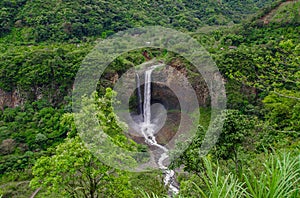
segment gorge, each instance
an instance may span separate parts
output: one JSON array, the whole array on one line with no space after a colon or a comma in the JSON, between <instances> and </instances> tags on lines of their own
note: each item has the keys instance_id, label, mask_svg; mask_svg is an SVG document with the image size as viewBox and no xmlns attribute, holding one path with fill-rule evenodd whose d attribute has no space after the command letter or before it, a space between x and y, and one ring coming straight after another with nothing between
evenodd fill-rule
<instances>
[{"instance_id":1,"label":"gorge","mask_svg":"<svg viewBox=\"0 0 300 198\"><path fill-rule=\"evenodd\" d=\"M142 135L144 136L145 140L145 142L149 145L154 146L161 150L162 152L157 162L160 169L164 172L165 176L164 181L165 186L168 186L170 195L174 194L178 194L179 190L179 189L176 185L175 173L174 170L169 170L168 167L163 164L164 160L168 158L168 150L165 146L158 144L154 135L154 124L151 123L151 75L153 70L158 67L163 66L163 64L159 64L151 67L147 70L145 72L144 95L143 109L141 109L141 98L140 83L138 74L136 74L137 84L138 91L137 92L139 106L138 104L139 112L143 112L143 121L139 124L141 128Z\"/></svg>"}]
</instances>

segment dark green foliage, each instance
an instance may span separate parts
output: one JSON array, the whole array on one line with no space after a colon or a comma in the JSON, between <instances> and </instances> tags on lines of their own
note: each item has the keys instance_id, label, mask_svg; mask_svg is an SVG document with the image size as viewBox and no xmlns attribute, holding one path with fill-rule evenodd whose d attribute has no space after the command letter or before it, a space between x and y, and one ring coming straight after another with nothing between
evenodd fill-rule
<instances>
[{"instance_id":1,"label":"dark green foliage","mask_svg":"<svg viewBox=\"0 0 300 198\"><path fill-rule=\"evenodd\" d=\"M1 147L6 149L1 149L0 150L1 169L0 167L1 174L7 171L14 170L21 170L33 164L35 156L40 154L28 155L31 151L36 152L47 148L50 146L58 144L67 134L68 130L60 124L61 117L65 110L54 108L47 102L43 101L37 101L31 104L27 104L22 108L6 108L0 118L1 122L1 132L0 141L2 142ZM12 148L8 151L7 149Z\"/></svg>"},{"instance_id":2,"label":"dark green foliage","mask_svg":"<svg viewBox=\"0 0 300 198\"><path fill-rule=\"evenodd\" d=\"M223 126L222 131L219 136L216 144L210 153L213 156L218 159L226 160L230 160L234 161L235 171L237 175L241 169L241 160L239 154L245 150L244 145L247 145L247 137L249 137L252 129L254 131L254 122L250 120L254 118L243 115L237 110L226 110L213 121L216 122L224 122ZM172 156L173 160L171 167L175 168L184 165L184 170L197 174L201 177L203 170L204 164L203 157L201 147L203 143L204 137L206 132L202 126L199 126L197 132L192 140L182 143L178 141L175 152L172 152ZM205 140L210 142L210 139ZM209 142L205 143L213 144Z\"/></svg>"},{"instance_id":3,"label":"dark green foliage","mask_svg":"<svg viewBox=\"0 0 300 198\"><path fill-rule=\"evenodd\" d=\"M7 51L1 54L0 72L0 89L1 89L7 92L11 92L18 89L18 94L22 96L24 100L34 101L41 97L41 96L54 104L60 103L69 90L72 86L75 75L86 52L87 46L77 49L76 45L72 45L64 46L54 45L52 46L41 46L21 47L23 46L14 47Z\"/></svg>"},{"instance_id":4,"label":"dark green foliage","mask_svg":"<svg viewBox=\"0 0 300 198\"><path fill-rule=\"evenodd\" d=\"M27 169L29 166L33 166L35 159L36 158L40 156L40 154L35 154L32 152L28 151L22 155L7 155L3 157L0 158L1 165L0 166L0 173L1 175L8 172L12 172L18 170L18 171Z\"/></svg>"},{"instance_id":5,"label":"dark green foliage","mask_svg":"<svg viewBox=\"0 0 300 198\"><path fill-rule=\"evenodd\" d=\"M12 0L14 1L8 0L4 0L0 2L0 9L1 7L0 14L0 36L1 36L11 31L12 28L16 25L18 25L18 23L16 19L16 16L21 8L25 5L26 1L27 0Z\"/></svg>"},{"instance_id":6,"label":"dark green foliage","mask_svg":"<svg viewBox=\"0 0 300 198\"><path fill-rule=\"evenodd\" d=\"M240 159L239 153L244 149L243 146L246 142L246 137L250 135L250 131L254 129L254 124L251 120L253 118L240 114L240 112L236 110L226 110L220 117L222 120L224 116L224 122L222 130L217 142L216 147L214 154L217 158L227 160L232 159L235 165L235 171L238 175L241 170Z\"/></svg>"},{"instance_id":7,"label":"dark green foliage","mask_svg":"<svg viewBox=\"0 0 300 198\"><path fill-rule=\"evenodd\" d=\"M198 27L206 24L211 25L224 25L232 21L237 24L248 15L253 13L270 1L271 0L257 1L203 1L205 0L197 1L151 1L147 0L141 1L139 0L132 3L132 1L107 1L93 0L71 1L65 1L49 0L46 5L42 0L34 1L19 0L15 1L3 1L1 4L0 22L2 35L11 31L14 27L24 29L28 34L21 35L23 40L33 40L37 42L52 40L61 41L83 39L89 36L101 36L104 38L114 32L137 26L150 25L159 25L172 27L185 30L196 30Z\"/></svg>"},{"instance_id":8,"label":"dark green foliage","mask_svg":"<svg viewBox=\"0 0 300 198\"><path fill-rule=\"evenodd\" d=\"M197 174L200 174L203 170L204 166L203 165L203 157L200 152L201 152L200 148L204 138L205 132L204 128L202 126L198 126L198 128L197 132L193 138L189 141L187 141L191 143L187 144L187 142L177 142L176 146L176 150L171 153L172 161L171 168L177 168L181 166L182 165L184 165L184 170L190 172Z\"/></svg>"}]
</instances>

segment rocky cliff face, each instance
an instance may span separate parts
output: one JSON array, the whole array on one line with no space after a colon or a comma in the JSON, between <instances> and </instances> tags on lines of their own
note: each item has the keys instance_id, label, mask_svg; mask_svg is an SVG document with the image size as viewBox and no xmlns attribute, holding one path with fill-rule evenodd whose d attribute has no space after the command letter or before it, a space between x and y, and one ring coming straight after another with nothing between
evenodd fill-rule
<instances>
[{"instance_id":1,"label":"rocky cliff face","mask_svg":"<svg viewBox=\"0 0 300 198\"><path fill-rule=\"evenodd\" d=\"M193 111L192 107L189 107L192 101L197 100L199 106L210 106L210 97L209 90L207 84L201 74L187 70L183 63L178 62L180 61L175 61L168 65L161 67L155 69L152 74L152 78L151 99L152 103L162 103L167 110L175 110L186 109L189 111ZM137 104L133 101L136 101L136 89L135 76L137 72L140 78L141 86L140 84L141 93L144 93L144 74L146 69L151 65L155 65L155 61L147 66L143 66L143 68L135 69L128 70L125 74L122 75L121 80L114 85L119 97L118 99L124 103L124 108L127 108L127 102L130 102L130 109L137 109ZM131 101L127 101L130 97ZM209 75L215 75L213 74L206 74Z\"/></svg>"},{"instance_id":2,"label":"rocky cliff face","mask_svg":"<svg viewBox=\"0 0 300 198\"><path fill-rule=\"evenodd\" d=\"M10 107L13 108L23 104L24 100L20 95L19 91L15 90L10 92L6 92L1 89L0 90L0 109L3 110L5 106L6 107Z\"/></svg>"},{"instance_id":3,"label":"rocky cliff face","mask_svg":"<svg viewBox=\"0 0 300 198\"><path fill-rule=\"evenodd\" d=\"M175 60L170 63L170 67L174 68L177 71L181 73L177 74L179 73L173 71L171 74L170 70L168 76L170 79L170 84L178 81L178 77L182 75L181 79L183 77L187 79L190 84L195 92L197 96L198 102L200 106L209 106L210 100L209 90L207 85L203 77L199 73L194 71L188 70L184 64L178 60ZM183 82L182 79L181 82Z\"/></svg>"},{"instance_id":4,"label":"rocky cliff face","mask_svg":"<svg viewBox=\"0 0 300 198\"><path fill-rule=\"evenodd\" d=\"M48 100L49 103L55 105L59 104L63 102L64 102L64 96L69 95L71 95L72 91L72 87L66 88L54 87L48 86L50 87L31 87L30 90L23 90L15 89L12 91L8 92L1 89L0 90L0 109L2 109L2 111L5 107L14 108L20 106L21 106L27 101L36 101L42 99Z\"/></svg>"},{"instance_id":5,"label":"rocky cliff face","mask_svg":"<svg viewBox=\"0 0 300 198\"><path fill-rule=\"evenodd\" d=\"M189 128L177 128L182 124L187 127L192 127L192 122L190 116L200 106L209 106L211 101L207 84L201 74L188 70L183 63L177 62L171 62L171 64L159 67L153 70L151 78L151 104L158 103L163 105L166 110L167 114L166 120L162 128L155 135L157 142L164 145L169 144L172 139L176 135L178 131L189 131ZM149 69L149 67L159 64L159 62L151 61L147 64L136 68L133 68L122 75L121 79L117 81L114 87L115 91L118 93L117 100L121 101L121 105L119 106L117 111L123 112L128 109L128 103L132 113L138 109L137 99L136 78L136 74L138 74L140 82L140 87L142 98L144 97L144 93L145 71ZM139 143L144 143L144 138L134 130L139 130L129 127L129 137ZM130 125L126 120L127 115L122 113L118 114L123 122L124 121ZM213 73L211 74L206 74L213 78ZM152 119L156 119L154 115Z\"/></svg>"},{"instance_id":6,"label":"rocky cliff face","mask_svg":"<svg viewBox=\"0 0 300 198\"><path fill-rule=\"evenodd\" d=\"M179 61L175 60L168 65L154 72L153 78L155 83L152 83L152 100L159 103L163 104L167 109L180 109L178 97L172 88L178 90L182 89L184 87L188 87L193 89L196 94L198 101L200 106L210 106L210 100L209 91L206 83L200 74L196 73L191 74L191 71L187 70L183 63ZM33 90L29 93L25 93L21 94L21 91L15 90L10 92L6 92L0 89L0 109L3 109L5 107L9 107L13 108L22 105L29 97L33 100L42 99L40 98L47 97L43 95L41 89L38 88ZM135 74L136 70L131 70L124 74L124 78L132 80L130 83L123 83L122 88L120 91L119 95L124 93L126 95L129 89L133 89L133 84L135 87ZM103 86L108 86L115 85L118 81L119 76L118 73L108 73L104 76L106 84L105 82ZM59 99L52 97L63 97L58 93L56 94L57 91L53 90L48 92L53 96L47 96L50 101L48 102L54 102ZM189 99L189 95L185 95L184 90L180 95L182 96L184 101L188 103ZM139 70L139 74L141 78L141 82L144 82L143 70ZM143 93L143 84L141 87ZM71 91L66 91L69 93Z\"/></svg>"}]
</instances>

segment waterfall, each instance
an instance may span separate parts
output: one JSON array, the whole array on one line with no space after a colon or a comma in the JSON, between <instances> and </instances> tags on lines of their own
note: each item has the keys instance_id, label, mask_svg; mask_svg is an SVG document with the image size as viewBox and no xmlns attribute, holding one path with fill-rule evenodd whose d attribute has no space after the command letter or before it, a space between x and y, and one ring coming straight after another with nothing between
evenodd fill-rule
<instances>
[{"instance_id":1,"label":"waterfall","mask_svg":"<svg viewBox=\"0 0 300 198\"><path fill-rule=\"evenodd\" d=\"M136 83L137 89L138 105L138 114L143 114L142 99L140 85L140 79L138 73L136 73Z\"/></svg>"},{"instance_id":2,"label":"waterfall","mask_svg":"<svg viewBox=\"0 0 300 198\"><path fill-rule=\"evenodd\" d=\"M158 160L158 165L160 169L164 172L165 176L164 180L164 184L169 187L169 192L171 195L174 194L178 194L179 190L174 184L176 183L175 174L174 170L169 170L163 163L163 161L169 157L167 153L168 153L168 149L165 147L157 143L156 139L154 135L154 127L152 123L151 122L151 76L152 72L155 68L164 65L162 64L158 65L156 65L151 67L147 70L145 72L144 96L143 110L144 121L141 125L141 130L147 144L158 147L163 152Z\"/></svg>"},{"instance_id":3,"label":"waterfall","mask_svg":"<svg viewBox=\"0 0 300 198\"><path fill-rule=\"evenodd\" d=\"M144 93L144 123L148 125L150 124L151 120L151 76L153 69L152 69L145 71L145 76Z\"/></svg>"}]
</instances>

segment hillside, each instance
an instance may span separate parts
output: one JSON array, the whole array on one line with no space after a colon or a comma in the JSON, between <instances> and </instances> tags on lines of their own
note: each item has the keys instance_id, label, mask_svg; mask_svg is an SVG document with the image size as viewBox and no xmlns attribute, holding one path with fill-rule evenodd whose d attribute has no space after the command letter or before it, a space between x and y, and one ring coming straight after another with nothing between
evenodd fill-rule
<instances>
[{"instance_id":1,"label":"hillside","mask_svg":"<svg viewBox=\"0 0 300 198\"><path fill-rule=\"evenodd\" d=\"M47 2L39 0L1 0L0 5L0 192L0 198L22 198L29 197L37 191L36 197L139 197L143 198L168 197L168 187L164 186L164 175L161 170L138 173L134 173L111 168L94 157L79 138L72 110L72 91L74 79L83 59L93 48L96 42L121 30L148 25L159 25L176 29L191 35L208 51L218 67L225 82L227 101L227 109L215 119L224 119L223 130L216 144L206 157L199 157L200 147L205 133L211 119L211 110L207 87L201 76L190 63L179 54L160 49L138 49L122 55L112 62L99 82L98 91L92 98L84 98L90 105L84 111L89 112L96 108L98 112L95 116L103 129L117 145L128 150L145 152L154 148L145 144L142 136L138 141L131 141L123 132L111 104L114 100L114 94L109 87L113 87L118 79L131 67L155 59L165 63L175 71L167 73L171 79L170 84L182 81L176 76L179 72L188 79L200 100L200 118L195 137L186 146L184 142L176 142L177 147L171 153L171 163L169 167L176 171L176 179L180 188L179 197L199 197L200 194L207 197L260 197L286 197L290 198L299 197L300 104L300 58L300 1L281 1L261 0L233 1L226 0L192 1L185 0L163 1L95 0L51 0ZM161 85L152 85L154 90L152 97L167 108L163 100L167 100L169 106L168 113L169 119L157 136L157 141L162 142L173 136L179 116L177 100L172 91ZM136 108L138 101L136 97L132 95L130 103L132 109ZM184 118L189 125L195 116L184 114ZM133 164L142 157L136 156L126 160ZM82 123L88 125L88 120L81 116ZM117 154L112 154L111 158L121 160ZM184 167L184 172L178 171Z\"/></svg>"},{"instance_id":2,"label":"hillside","mask_svg":"<svg viewBox=\"0 0 300 198\"><path fill-rule=\"evenodd\" d=\"M291 0L291 1L282 2L276 7L263 16L259 21L264 23L263 24L275 23L282 24L294 23L298 23L300 22L299 15L299 6L300 2Z\"/></svg>"},{"instance_id":3,"label":"hillside","mask_svg":"<svg viewBox=\"0 0 300 198\"><path fill-rule=\"evenodd\" d=\"M49 40L60 41L72 40L73 42L84 37L93 36L106 36L118 31L133 27L148 25L160 25L183 30L194 31L198 28L204 25L225 25L229 23L239 23L249 15L254 13L272 0L262 0L258 1L254 0L242 1L207 1L203 0L197 1L189 1L185 0L181 1L163 1L137 0L132 3L132 1L113 1L109 0L107 1L93 0L69 1L49 0L46 5L42 0L33 1L25 0L3 0L0 4L1 8L0 15L0 35L6 35L10 33L17 34L17 40L23 42L37 42Z\"/></svg>"}]
</instances>

